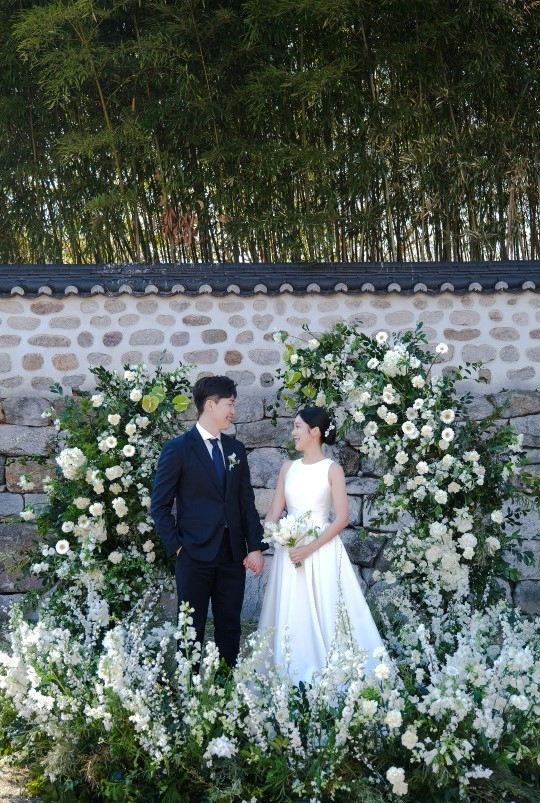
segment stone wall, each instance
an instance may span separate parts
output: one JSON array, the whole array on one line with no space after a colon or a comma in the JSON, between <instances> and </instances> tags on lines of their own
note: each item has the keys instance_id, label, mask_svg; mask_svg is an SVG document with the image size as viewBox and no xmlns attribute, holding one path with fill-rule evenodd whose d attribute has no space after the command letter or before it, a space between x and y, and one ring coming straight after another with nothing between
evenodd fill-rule
<instances>
[{"instance_id":1,"label":"stone wall","mask_svg":"<svg viewBox=\"0 0 540 803\"><path fill-rule=\"evenodd\" d=\"M417 292L406 296L394 291L381 294L369 292L321 294L317 292L295 293L285 290L275 297L265 293L212 295L202 285L198 294L106 295L99 286L91 296L18 295L0 298L0 397L46 395L51 384L90 390L93 378L88 369L98 364L117 369L128 363L176 365L180 360L197 364L199 372L229 373L241 388L260 393L275 388L275 371L281 361L281 349L273 340L273 331L280 328L302 337L305 324L315 333L326 330L339 321L360 320L366 333L402 330L423 321L430 343L445 342L450 346L444 361L451 364L482 360L493 390L511 388L536 390L540 382L540 296L533 291L481 293Z\"/></svg>"},{"instance_id":2,"label":"stone wall","mask_svg":"<svg viewBox=\"0 0 540 803\"><path fill-rule=\"evenodd\" d=\"M31 543L35 533L32 525L21 522L19 515L25 505L44 501L42 479L51 467L35 460L39 455L47 459L48 445L54 430L44 424L40 413L50 403L46 397L35 395L30 397L9 397L0 402L0 563L0 607L5 609L32 585L27 581L22 581L8 568L20 550ZM240 387L234 431L249 449L249 461L258 510L263 517L268 509L279 468L288 455L286 446L292 431L292 416L284 414L278 418L277 427L272 426L265 406L273 400L273 394ZM365 497L377 489L377 478L368 462L363 462L356 448L357 440L353 435L348 442L330 449L328 453L342 464L346 473L350 505L350 523L342 536L364 589L370 586L374 568L387 569L382 552L390 532L372 532L368 538L360 541L356 530L361 524L369 529L371 519ZM519 432L523 431L533 473L540 473L540 394L531 390L512 394L510 405L504 414ZM540 568L523 567L522 579L508 590L514 600L530 612L540 612ZM260 581L250 579L244 609L245 618L252 619L258 616L266 578L266 573ZM540 567L540 526L537 514L530 514L524 522L523 530L527 547L533 551ZM479 419L509 397L507 393L501 392L492 396L477 396L473 408ZM30 474L35 486L31 494L23 493L18 484L21 473ZM187 424L193 417L193 411L186 413Z\"/></svg>"}]
</instances>

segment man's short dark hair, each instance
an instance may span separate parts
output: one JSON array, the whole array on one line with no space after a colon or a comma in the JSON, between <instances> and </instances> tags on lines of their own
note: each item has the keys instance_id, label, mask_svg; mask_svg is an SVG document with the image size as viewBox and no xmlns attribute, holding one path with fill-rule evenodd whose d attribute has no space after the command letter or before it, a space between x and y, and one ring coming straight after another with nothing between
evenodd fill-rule
<instances>
[{"instance_id":1,"label":"man's short dark hair","mask_svg":"<svg viewBox=\"0 0 540 803\"><path fill-rule=\"evenodd\" d=\"M226 376L217 375L215 376L203 377L196 382L193 388L193 399L199 415L203 413L206 400L212 398L218 401L223 398L237 398L236 384L233 380Z\"/></svg>"}]
</instances>

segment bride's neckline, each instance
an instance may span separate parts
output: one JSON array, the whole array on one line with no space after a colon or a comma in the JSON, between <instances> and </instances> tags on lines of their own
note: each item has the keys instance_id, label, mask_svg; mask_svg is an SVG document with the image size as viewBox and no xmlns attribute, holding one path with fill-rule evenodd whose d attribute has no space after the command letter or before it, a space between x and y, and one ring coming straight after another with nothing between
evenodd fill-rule
<instances>
[{"instance_id":1,"label":"bride's neckline","mask_svg":"<svg viewBox=\"0 0 540 803\"><path fill-rule=\"evenodd\" d=\"M304 458L300 458L300 462L305 466L317 465L319 463L329 459L330 458L325 457L321 458L321 459L307 463L304 460Z\"/></svg>"}]
</instances>

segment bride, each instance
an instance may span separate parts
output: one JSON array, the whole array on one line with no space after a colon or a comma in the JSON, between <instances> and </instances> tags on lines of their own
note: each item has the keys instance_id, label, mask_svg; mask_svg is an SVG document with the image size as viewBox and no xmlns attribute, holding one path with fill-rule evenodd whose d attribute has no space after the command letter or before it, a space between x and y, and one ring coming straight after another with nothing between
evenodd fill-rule
<instances>
[{"instance_id":1,"label":"bride","mask_svg":"<svg viewBox=\"0 0 540 803\"><path fill-rule=\"evenodd\" d=\"M270 630L274 664L281 665L287 664L285 641L289 641L290 662L289 669L295 683L311 681L313 674L324 667L328 652L345 618L345 628L356 645L368 654L367 670L374 662L369 660L376 648L382 646L382 642L339 534L348 523L348 503L344 472L340 466L324 455L322 445L335 443L335 430L325 409L318 407L306 407L299 411L294 421L293 438L296 450L303 453L302 459L286 461L281 470L272 502L264 524L276 523L284 511L296 517L309 514L309 519L319 527L319 536L308 543L299 544L289 549L276 544L259 623L259 632ZM327 517L333 504L335 518L330 522ZM337 613L346 611L345 617Z\"/></svg>"}]
</instances>

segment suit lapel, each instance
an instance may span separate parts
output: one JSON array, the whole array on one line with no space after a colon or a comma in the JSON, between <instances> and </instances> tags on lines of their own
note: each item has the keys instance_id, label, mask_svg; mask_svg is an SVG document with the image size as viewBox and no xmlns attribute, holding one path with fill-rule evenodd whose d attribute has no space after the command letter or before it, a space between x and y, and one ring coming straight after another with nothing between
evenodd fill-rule
<instances>
[{"instance_id":1,"label":"suit lapel","mask_svg":"<svg viewBox=\"0 0 540 803\"><path fill-rule=\"evenodd\" d=\"M235 469L231 467L229 458L235 451L235 444L234 439L229 436L222 435L222 440L221 438L226 468L226 494L228 493L232 483L232 473Z\"/></svg>"},{"instance_id":2,"label":"suit lapel","mask_svg":"<svg viewBox=\"0 0 540 803\"><path fill-rule=\"evenodd\" d=\"M197 457L200 461L205 471L210 477L211 481L220 494L222 494L222 489L208 449L203 439L195 426L187 433L190 435L193 449Z\"/></svg>"}]
</instances>

